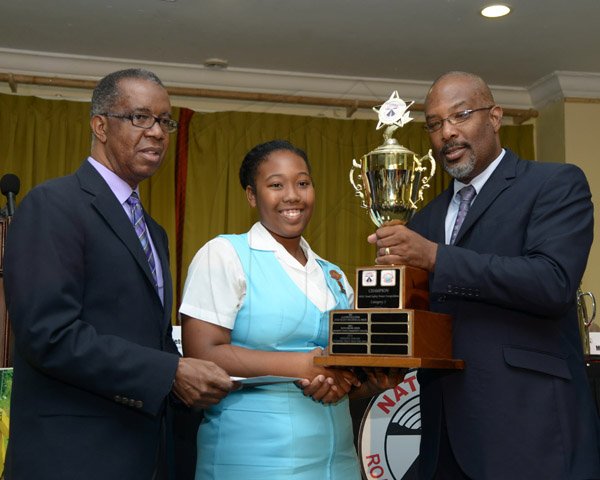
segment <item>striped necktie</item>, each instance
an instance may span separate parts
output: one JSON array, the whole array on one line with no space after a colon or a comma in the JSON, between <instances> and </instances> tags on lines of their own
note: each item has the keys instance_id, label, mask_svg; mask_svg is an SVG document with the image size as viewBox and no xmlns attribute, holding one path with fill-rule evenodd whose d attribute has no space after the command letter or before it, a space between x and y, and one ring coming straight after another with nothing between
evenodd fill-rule
<instances>
[{"instance_id":1,"label":"striped necktie","mask_svg":"<svg viewBox=\"0 0 600 480\"><path fill-rule=\"evenodd\" d=\"M452 232L451 237L449 244L452 245L455 243L457 236L470 208L471 202L474 197L476 193L475 189L472 185L468 185L459 190L458 194L460 198L460 202L458 212Z\"/></svg>"},{"instance_id":2,"label":"striped necktie","mask_svg":"<svg viewBox=\"0 0 600 480\"><path fill-rule=\"evenodd\" d=\"M138 238L141 244L152 273L154 281L154 286L158 289L155 260L153 255L151 246L149 240L149 236L142 209L140 200L136 192L133 192L126 202L131 207L131 220Z\"/></svg>"}]
</instances>

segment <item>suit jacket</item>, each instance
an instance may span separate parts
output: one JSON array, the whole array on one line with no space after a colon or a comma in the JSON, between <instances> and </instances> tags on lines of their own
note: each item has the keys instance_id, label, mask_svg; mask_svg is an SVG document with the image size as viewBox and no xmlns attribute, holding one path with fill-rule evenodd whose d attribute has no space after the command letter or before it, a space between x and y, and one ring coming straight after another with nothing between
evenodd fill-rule
<instances>
[{"instance_id":1,"label":"suit jacket","mask_svg":"<svg viewBox=\"0 0 600 480\"><path fill-rule=\"evenodd\" d=\"M453 452L463 470L473 479L600 479L600 428L585 372L576 309L576 292L585 268L593 234L593 210L588 184L581 170L572 165L524 161L508 150L499 165L476 197L453 246L445 245L444 219L453 193L452 186L417 214L409 227L439 244L434 273L430 277L431 310L453 315L453 357L466 360L465 370L452 373L420 370L422 425L421 456L421 477L430 479L436 468L443 408Z\"/></svg>"},{"instance_id":2,"label":"suit jacket","mask_svg":"<svg viewBox=\"0 0 600 480\"><path fill-rule=\"evenodd\" d=\"M11 428L6 469L7 479L25 480L34 479L151 479L154 471L166 404L178 363L177 349L172 339L170 318L172 295L168 261L167 237L163 229L145 213L145 219L160 259L164 277L164 308L152 283L150 270L141 245L123 208L98 172L86 160L76 174L47 182L35 188L22 200L9 229L5 253L5 283L8 308L15 336L14 376L11 406Z\"/></svg>"}]
</instances>

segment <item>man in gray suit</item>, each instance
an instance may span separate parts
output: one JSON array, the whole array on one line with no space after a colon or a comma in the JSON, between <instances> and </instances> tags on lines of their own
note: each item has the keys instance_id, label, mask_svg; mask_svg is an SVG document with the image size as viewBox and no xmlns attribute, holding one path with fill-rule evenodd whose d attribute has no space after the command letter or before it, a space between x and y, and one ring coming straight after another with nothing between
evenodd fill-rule
<instances>
[{"instance_id":1,"label":"man in gray suit","mask_svg":"<svg viewBox=\"0 0 600 480\"><path fill-rule=\"evenodd\" d=\"M178 123L170 117L171 106L167 92L158 78L151 72L131 69L112 73L101 80L93 93L91 123L93 138L91 155L73 175L49 181L33 189L20 203L8 234L5 261L5 282L8 307L16 340L10 435L5 478L17 480L167 479L173 476L168 466L170 405L171 392L186 405L201 408L218 402L233 386L228 374L211 362L180 357L171 336L172 293L166 232L140 207L137 184L154 174L163 160L169 144L169 134L175 131Z\"/></svg>"},{"instance_id":2,"label":"man in gray suit","mask_svg":"<svg viewBox=\"0 0 600 480\"><path fill-rule=\"evenodd\" d=\"M583 172L573 165L542 163L523 160L501 146L499 136L502 114L485 82L479 76L453 71L440 77L432 86L425 101L426 128L429 132L434 156L455 179L449 188L414 216L408 226L384 226L368 239L378 247L378 264L407 264L429 270L431 310L453 315L453 356L466 361L466 369L451 373L420 369L422 430L420 457L420 479L537 479L600 479L600 426L585 374L576 310L576 292L584 272L593 235L593 210L589 188Z\"/></svg>"}]
</instances>

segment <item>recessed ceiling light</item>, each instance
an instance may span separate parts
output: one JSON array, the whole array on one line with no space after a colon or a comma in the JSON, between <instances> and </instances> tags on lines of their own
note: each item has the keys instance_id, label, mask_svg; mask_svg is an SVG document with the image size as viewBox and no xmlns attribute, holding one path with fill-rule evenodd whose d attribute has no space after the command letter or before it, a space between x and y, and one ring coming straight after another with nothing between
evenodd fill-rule
<instances>
[{"instance_id":1,"label":"recessed ceiling light","mask_svg":"<svg viewBox=\"0 0 600 480\"><path fill-rule=\"evenodd\" d=\"M485 17L490 18L496 18L504 16L509 14L511 10L508 6L501 4L491 5L486 7L482 9L480 13Z\"/></svg>"},{"instance_id":2,"label":"recessed ceiling light","mask_svg":"<svg viewBox=\"0 0 600 480\"><path fill-rule=\"evenodd\" d=\"M204 66L208 68L217 69L224 69L228 67L228 61L224 59L218 58L209 58L204 61Z\"/></svg>"}]
</instances>

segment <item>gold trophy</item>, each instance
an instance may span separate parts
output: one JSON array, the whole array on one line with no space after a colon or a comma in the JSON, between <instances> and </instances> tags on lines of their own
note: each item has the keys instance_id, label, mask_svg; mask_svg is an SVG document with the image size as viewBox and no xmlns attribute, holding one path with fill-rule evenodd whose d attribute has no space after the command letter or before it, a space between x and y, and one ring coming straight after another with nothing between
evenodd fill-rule
<instances>
[{"instance_id":1,"label":"gold trophy","mask_svg":"<svg viewBox=\"0 0 600 480\"><path fill-rule=\"evenodd\" d=\"M395 130L412 120L407 110L414 102L407 104L394 92L382 106L373 108L378 112L379 120L376 130L385 126L384 143L361 158L359 162L353 159L353 167L350 171L350 181L356 193L362 200L362 207L366 209L375 225L379 227L387 223L395 222L406 224L417 210L419 202L423 201L423 191L428 188L431 177L435 174L436 164L430 150L426 155L419 159L417 155L400 144L392 135ZM355 167L361 170L358 176L359 184L354 180Z\"/></svg>"},{"instance_id":2,"label":"gold trophy","mask_svg":"<svg viewBox=\"0 0 600 480\"><path fill-rule=\"evenodd\" d=\"M361 201L361 207L367 209L371 219L376 226L408 223L423 200L423 193L435 173L436 163L430 151L421 158L400 144L392 135L395 130L412 120L408 111L413 102L406 104L395 91L383 105L374 109L378 114L379 120L376 129L385 127L383 144L365 155L358 162L354 159L350 174L350 182ZM357 268L356 279L355 308L402 308L408 307L428 309L428 274L425 270L402 266L391 268L387 266ZM354 180L355 169L359 169L358 183Z\"/></svg>"},{"instance_id":3,"label":"gold trophy","mask_svg":"<svg viewBox=\"0 0 600 480\"><path fill-rule=\"evenodd\" d=\"M329 352L328 356L315 359L316 363L323 365L404 367L462 368L464 362L452 359L451 316L429 311L428 272L422 269L400 265L378 265L357 268L354 310L339 310L330 312ZM397 142L392 136L395 130L412 120L408 111L413 102L406 104L395 91L383 105L373 108L378 114L377 130L385 126L384 143L372 151L362 156L358 162L354 159L350 174L350 182L376 227L408 223L423 199L423 194L435 172L436 164L430 149L426 156L420 157ZM355 181L356 168L359 172Z\"/></svg>"}]
</instances>

